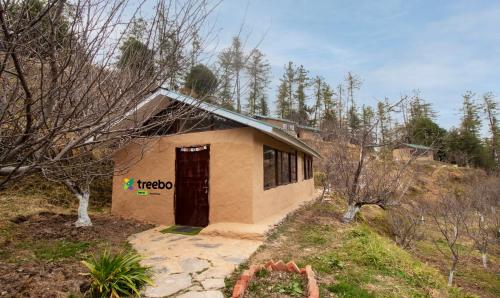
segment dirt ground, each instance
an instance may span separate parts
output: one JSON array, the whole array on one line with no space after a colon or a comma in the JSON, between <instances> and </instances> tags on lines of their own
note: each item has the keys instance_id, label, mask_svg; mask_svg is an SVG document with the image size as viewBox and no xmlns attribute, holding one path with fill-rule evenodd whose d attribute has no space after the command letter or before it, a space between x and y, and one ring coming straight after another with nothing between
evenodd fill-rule
<instances>
[{"instance_id":1,"label":"dirt ground","mask_svg":"<svg viewBox=\"0 0 500 298\"><path fill-rule=\"evenodd\" d=\"M97 214L92 215L93 226L85 228L76 228L72 225L76 218L76 214L65 214L49 212L40 212L29 216L17 216L0 225L0 297L56 297L81 296L88 288L88 278L80 273L86 272L80 261L105 250L117 251L130 249L127 244L127 236L151 228L151 225L118 218L107 213Z\"/></svg>"}]
</instances>

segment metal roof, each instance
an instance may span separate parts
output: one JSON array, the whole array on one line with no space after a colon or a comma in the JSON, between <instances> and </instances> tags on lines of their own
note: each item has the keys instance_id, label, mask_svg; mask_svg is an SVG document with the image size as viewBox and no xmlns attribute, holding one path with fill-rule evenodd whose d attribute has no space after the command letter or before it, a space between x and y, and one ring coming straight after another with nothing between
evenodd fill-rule
<instances>
[{"instance_id":1,"label":"metal roof","mask_svg":"<svg viewBox=\"0 0 500 298\"><path fill-rule=\"evenodd\" d=\"M151 109L159 111L164 104L158 103L162 101L162 97L164 97L193 106L202 110L227 119L240 123L258 130L303 152L307 153L321 159L321 155L314 149L302 141L286 132L280 128L271 124L218 106L201 101L192 97L168 90L163 88L160 88L148 96L133 110L128 113L126 117L132 116L137 119L138 116L144 120L154 115ZM141 110L148 110L149 106L149 111L141 114Z\"/></svg>"},{"instance_id":2,"label":"metal roof","mask_svg":"<svg viewBox=\"0 0 500 298\"><path fill-rule=\"evenodd\" d=\"M296 125L298 124L294 121L286 119L274 117L261 115L257 114L258 115L254 115L253 118L260 119L265 119L278 121L292 124L296 124Z\"/></svg>"},{"instance_id":3,"label":"metal roof","mask_svg":"<svg viewBox=\"0 0 500 298\"><path fill-rule=\"evenodd\" d=\"M427 146L416 144L404 143L401 145L408 147L416 149L428 150L432 150L432 148Z\"/></svg>"}]
</instances>

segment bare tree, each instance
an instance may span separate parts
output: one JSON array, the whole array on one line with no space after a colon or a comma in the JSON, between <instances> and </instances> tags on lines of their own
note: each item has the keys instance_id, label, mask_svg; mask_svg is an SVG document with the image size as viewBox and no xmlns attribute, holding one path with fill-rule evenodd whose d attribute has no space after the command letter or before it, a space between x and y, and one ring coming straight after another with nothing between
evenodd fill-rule
<instances>
[{"instance_id":1,"label":"bare tree","mask_svg":"<svg viewBox=\"0 0 500 298\"><path fill-rule=\"evenodd\" d=\"M376 205L384 209L391 206L399 204L411 180L408 169L415 157L405 162L394 162L391 155L376 152L375 148L388 144L377 144L373 132L378 125L380 119L371 119L369 123L364 124L355 138L348 132L338 134L330 149L331 154L327 160L334 169L335 174L330 177L330 182L336 192L347 201L348 207L342 219L346 222L351 222L363 205ZM388 112L392 112L401 102L387 106ZM354 145L350 142L354 140Z\"/></svg>"},{"instance_id":2,"label":"bare tree","mask_svg":"<svg viewBox=\"0 0 500 298\"><path fill-rule=\"evenodd\" d=\"M468 186L465 192L465 195L470 206L471 213L469 220L465 223L469 237L473 240L474 246L481 254L481 258L483 266L486 270L488 267L488 253L489 245L495 241L495 235L497 232L497 227L498 209L500 202L500 180L496 177L489 177L485 179L476 179L472 185Z\"/></svg>"},{"instance_id":3,"label":"bare tree","mask_svg":"<svg viewBox=\"0 0 500 298\"><path fill-rule=\"evenodd\" d=\"M79 200L79 218L76 224L80 226L92 225L87 213L90 182L96 177L110 173L109 160L110 150L119 148L135 137L142 135L148 128L135 113L144 96L173 79L180 70L177 55L187 49L202 26L211 10L204 1L185 1L180 4L173 0L158 0L155 6L154 15L146 20L142 38L133 44L128 61L138 61L146 51L154 63L136 63L134 67L117 67L120 50L134 22L138 17L139 6L134 9L126 0L77 0L73 1L50 0L42 1L0 1L0 141L0 187L13 180L35 172L41 172L48 178L65 184ZM168 116L169 122L178 119L183 113L172 112ZM126 118L130 124L126 127L114 125ZM32 6L36 2L41 5Z\"/></svg>"},{"instance_id":4,"label":"bare tree","mask_svg":"<svg viewBox=\"0 0 500 298\"><path fill-rule=\"evenodd\" d=\"M391 209L388 210L387 217L389 226L395 238L395 242L403 249L407 249L411 248L414 241L415 240L421 237L420 229L423 223L423 215L420 203L415 201L411 201Z\"/></svg>"},{"instance_id":5,"label":"bare tree","mask_svg":"<svg viewBox=\"0 0 500 298\"><path fill-rule=\"evenodd\" d=\"M467 215L469 211L467 207L468 203L464 195L456 191L445 194L434 204L429 207L429 215L433 220L439 231L442 238L448 249L448 253L440 247L438 239L434 241L438 250L446 257L450 257L451 261L448 279L448 286L452 286L455 273L461 256L459 246L459 241L465 231L465 223L467 219Z\"/></svg>"}]
</instances>

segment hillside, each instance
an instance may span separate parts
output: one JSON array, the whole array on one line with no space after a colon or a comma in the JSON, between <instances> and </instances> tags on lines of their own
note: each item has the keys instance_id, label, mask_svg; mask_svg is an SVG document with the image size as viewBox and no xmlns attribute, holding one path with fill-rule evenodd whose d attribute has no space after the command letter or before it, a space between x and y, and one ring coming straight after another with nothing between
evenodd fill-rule
<instances>
[{"instance_id":1,"label":"hillside","mask_svg":"<svg viewBox=\"0 0 500 298\"><path fill-rule=\"evenodd\" d=\"M318 275L321 297L497 297L500 293L500 250L498 246L491 247L490 258L490 268L486 271L481 265L480 255L476 252L464 251L465 258L459 266L454 287L450 288L446 285L449 264L448 260L436 247L445 248L442 242L432 240L440 238L429 220L422 228L422 236L414 244L411 249L403 250L395 244L387 220L387 212L377 207L368 206L363 208L355 223L346 225L340 221L345 203L335 197L322 202L317 201L304 207L288 217L269 237L265 245L252 257L247 266L262 263L270 259L287 261L294 260L301 266L311 264ZM482 171L460 168L436 162L419 162L413 166L417 179L410 196L423 196L430 200L439 199L439 193L451 187L460 187L469 176L484 175ZM228 290L233 282L228 279Z\"/></svg>"}]
</instances>

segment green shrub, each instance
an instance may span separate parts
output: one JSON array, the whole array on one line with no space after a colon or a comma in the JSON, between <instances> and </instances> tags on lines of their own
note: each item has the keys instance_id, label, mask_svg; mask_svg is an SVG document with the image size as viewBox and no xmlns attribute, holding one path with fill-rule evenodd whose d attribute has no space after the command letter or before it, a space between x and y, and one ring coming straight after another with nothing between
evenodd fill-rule
<instances>
[{"instance_id":1,"label":"green shrub","mask_svg":"<svg viewBox=\"0 0 500 298\"><path fill-rule=\"evenodd\" d=\"M146 284L152 284L150 277L150 267L145 267L140 265L141 256L133 252L125 253L119 253L115 255L111 255L109 251L105 251L101 256L93 258L87 261L81 261L89 270L88 274L91 278L91 284L90 289L92 296L103 297L126 297L134 295L140 296L139 290Z\"/></svg>"}]
</instances>

